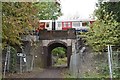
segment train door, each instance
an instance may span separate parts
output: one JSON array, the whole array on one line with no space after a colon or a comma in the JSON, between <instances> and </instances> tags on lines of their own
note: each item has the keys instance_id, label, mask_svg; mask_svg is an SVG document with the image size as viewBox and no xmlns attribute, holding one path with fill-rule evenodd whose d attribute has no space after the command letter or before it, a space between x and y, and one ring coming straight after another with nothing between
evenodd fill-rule
<instances>
[{"instance_id":1,"label":"train door","mask_svg":"<svg viewBox=\"0 0 120 80\"><path fill-rule=\"evenodd\" d=\"M56 30L62 30L62 21L57 21L56 19Z\"/></svg>"},{"instance_id":2,"label":"train door","mask_svg":"<svg viewBox=\"0 0 120 80\"><path fill-rule=\"evenodd\" d=\"M56 23L55 25L55 21L56 20L52 21L52 30L57 30L55 29Z\"/></svg>"},{"instance_id":3,"label":"train door","mask_svg":"<svg viewBox=\"0 0 120 80\"><path fill-rule=\"evenodd\" d=\"M72 22L62 22L62 30L67 30L71 28L72 28Z\"/></svg>"}]
</instances>

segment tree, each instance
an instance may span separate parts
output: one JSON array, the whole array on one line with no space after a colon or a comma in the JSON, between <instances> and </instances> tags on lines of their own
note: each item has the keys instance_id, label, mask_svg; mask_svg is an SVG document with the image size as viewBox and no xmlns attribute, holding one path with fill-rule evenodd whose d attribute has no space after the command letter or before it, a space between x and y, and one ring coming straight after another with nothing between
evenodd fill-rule
<instances>
[{"instance_id":1,"label":"tree","mask_svg":"<svg viewBox=\"0 0 120 80\"><path fill-rule=\"evenodd\" d=\"M104 14L111 14L116 21L119 22L120 22L120 16L119 18L120 14L120 1L118 2L104 2L100 0L98 1L100 2L96 5L98 5L98 9L95 10L95 14L98 19L105 19L103 18L107 15ZM109 17L108 19L110 19ZM114 6L114 7L113 8L113 6Z\"/></svg>"},{"instance_id":2,"label":"tree","mask_svg":"<svg viewBox=\"0 0 120 80\"><path fill-rule=\"evenodd\" d=\"M16 44L20 45L21 44L20 35L21 34L26 33L30 30L34 28L37 24L36 21L37 20L35 16L37 12L36 8L33 5L33 3L25 2L3 2L2 5L2 40L3 46L7 44L11 44L12 45Z\"/></svg>"},{"instance_id":3,"label":"tree","mask_svg":"<svg viewBox=\"0 0 120 80\"><path fill-rule=\"evenodd\" d=\"M116 3L109 2L105 3L100 3L100 6L99 4L98 8L95 12L97 19L93 25L93 29L92 27L91 29L87 34L86 36L88 37L86 39L88 44L96 51L104 51L105 47L108 45L120 45L120 21L119 23L120 16L118 16L120 13L120 11L117 12L117 14L115 14L118 9L119 11L120 7L120 2ZM116 8L115 10L110 10L114 8L113 7L117 7Z\"/></svg>"},{"instance_id":4,"label":"tree","mask_svg":"<svg viewBox=\"0 0 120 80\"><path fill-rule=\"evenodd\" d=\"M60 57L65 57L66 53L66 49L62 47L58 47L54 49L53 48L52 53L55 57L56 56L58 55Z\"/></svg>"},{"instance_id":5,"label":"tree","mask_svg":"<svg viewBox=\"0 0 120 80\"><path fill-rule=\"evenodd\" d=\"M21 45L21 37L20 39L21 34L29 34L29 31L36 28L37 26L38 28L38 19L56 19L61 15L60 8L60 4L58 4L58 3L54 1L55 2L41 2L37 3L27 2L3 2L2 5L2 40L3 46L7 46L5 45L8 44L8 43L12 45L17 44L17 45Z\"/></svg>"},{"instance_id":6,"label":"tree","mask_svg":"<svg viewBox=\"0 0 120 80\"><path fill-rule=\"evenodd\" d=\"M41 20L54 20L58 19L58 17L62 15L60 5L60 3L59 3L54 0L52 1L54 2L49 2L49 0L48 0L44 2L39 2L34 4L38 9L39 10L37 14L37 17Z\"/></svg>"},{"instance_id":7,"label":"tree","mask_svg":"<svg viewBox=\"0 0 120 80\"><path fill-rule=\"evenodd\" d=\"M119 38L120 34L120 30L119 32L120 28L120 24L114 20L113 19L109 20L105 19L107 20L95 20L97 21L93 24L93 28L88 32L86 36L87 36L86 41L87 39L87 43L91 46L92 46L92 48L96 51L104 51L104 50L107 45L120 45L119 42L120 44L119 40L120 42L120 36Z\"/></svg>"}]
</instances>

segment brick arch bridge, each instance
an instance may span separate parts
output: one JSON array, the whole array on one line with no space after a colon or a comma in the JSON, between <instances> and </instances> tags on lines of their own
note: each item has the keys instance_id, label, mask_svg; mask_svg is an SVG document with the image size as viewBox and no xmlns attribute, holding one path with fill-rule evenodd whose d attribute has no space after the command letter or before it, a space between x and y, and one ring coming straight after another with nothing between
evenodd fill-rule
<instances>
[{"instance_id":1,"label":"brick arch bridge","mask_svg":"<svg viewBox=\"0 0 120 80\"><path fill-rule=\"evenodd\" d=\"M66 49L66 54L67 54L67 66L69 67L69 63L70 63L70 57L72 53L72 46L67 42L68 40L52 40L52 41L51 40L48 42L48 45L46 47L44 46L44 49L43 50L46 55L47 58L46 58L47 59L47 62L46 63L48 63L46 65L47 67L52 65L51 51L55 48L57 48L57 47L62 47ZM70 41L70 40L69 40ZM71 42L70 42L71 43Z\"/></svg>"},{"instance_id":2,"label":"brick arch bridge","mask_svg":"<svg viewBox=\"0 0 120 80\"><path fill-rule=\"evenodd\" d=\"M67 50L66 54L67 52L67 65L69 68L70 60L70 56L75 53L75 48L76 36L74 28L73 30L61 31L63 30L52 31L48 31L46 30L40 31L39 35L39 39L37 41L37 47L38 48L34 49L34 46L30 46L29 42L27 40L25 44L26 45L25 48L25 54L26 52L28 56L31 56L27 58L28 64L31 66L30 64L33 62L34 59L34 65L36 67L41 67L45 68L51 66L52 59L51 58L51 52L54 48L59 47L63 47ZM34 58L33 61L31 55L35 57ZM25 39L26 41L26 36Z\"/></svg>"},{"instance_id":3,"label":"brick arch bridge","mask_svg":"<svg viewBox=\"0 0 120 80\"><path fill-rule=\"evenodd\" d=\"M75 47L75 42L76 36L74 28L73 30L63 31L59 30L61 31L41 31L40 34L40 40L42 43L44 58L43 59L44 63L44 67L48 67L52 65L51 51L55 48L58 47L64 47L66 49L67 59L67 65L69 68L70 60L70 56L74 53Z\"/></svg>"}]
</instances>

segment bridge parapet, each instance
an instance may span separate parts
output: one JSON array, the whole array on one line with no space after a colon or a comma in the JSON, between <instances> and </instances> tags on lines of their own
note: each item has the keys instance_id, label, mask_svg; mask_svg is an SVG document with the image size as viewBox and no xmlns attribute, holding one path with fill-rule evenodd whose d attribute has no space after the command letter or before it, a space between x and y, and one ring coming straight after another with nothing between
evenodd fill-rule
<instances>
[{"instance_id":1,"label":"bridge parapet","mask_svg":"<svg viewBox=\"0 0 120 80\"><path fill-rule=\"evenodd\" d=\"M39 36L35 35L21 35L21 40L24 41L37 41L39 38Z\"/></svg>"},{"instance_id":2,"label":"bridge parapet","mask_svg":"<svg viewBox=\"0 0 120 80\"><path fill-rule=\"evenodd\" d=\"M73 29L71 29L66 31L60 30L56 30L48 31L46 30L40 31L40 40L46 40L59 39L75 39L76 37L75 38L76 33L75 35L75 30Z\"/></svg>"}]
</instances>

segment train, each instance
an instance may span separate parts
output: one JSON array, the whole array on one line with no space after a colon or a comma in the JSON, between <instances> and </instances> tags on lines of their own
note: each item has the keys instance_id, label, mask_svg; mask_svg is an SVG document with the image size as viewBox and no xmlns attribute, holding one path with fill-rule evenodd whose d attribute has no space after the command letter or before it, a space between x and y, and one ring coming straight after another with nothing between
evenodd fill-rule
<instances>
[{"instance_id":1,"label":"train","mask_svg":"<svg viewBox=\"0 0 120 80\"><path fill-rule=\"evenodd\" d=\"M77 31L83 32L87 32L92 26L90 25L94 23L92 22L95 22L95 20L39 20L39 25L37 29L37 31L44 30L45 29L49 31L52 30L67 30L73 28Z\"/></svg>"}]
</instances>

